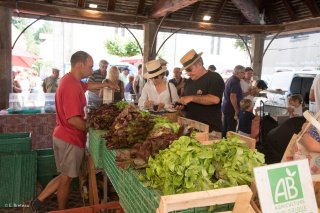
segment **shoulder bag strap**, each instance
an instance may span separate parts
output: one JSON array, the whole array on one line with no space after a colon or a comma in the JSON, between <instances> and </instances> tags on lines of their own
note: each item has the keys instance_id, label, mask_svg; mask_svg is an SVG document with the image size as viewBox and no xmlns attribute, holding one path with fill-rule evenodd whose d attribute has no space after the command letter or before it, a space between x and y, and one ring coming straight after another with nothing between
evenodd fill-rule
<instances>
[{"instance_id":1,"label":"shoulder bag strap","mask_svg":"<svg viewBox=\"0 0 320 213\"><path fill-rule=\"evenodd\" d=\"M170 98L170 102L172 103L172 99L171 90L169 82L168 81L168 86Z\"/></svg>"}]
</instances>

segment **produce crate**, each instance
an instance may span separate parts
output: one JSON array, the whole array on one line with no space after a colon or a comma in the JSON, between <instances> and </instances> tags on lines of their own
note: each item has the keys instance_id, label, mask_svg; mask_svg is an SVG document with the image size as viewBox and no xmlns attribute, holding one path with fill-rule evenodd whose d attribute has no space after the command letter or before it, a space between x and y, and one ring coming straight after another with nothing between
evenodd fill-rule
<instances>
[{"instance_id":1,"label":"produce crate","mask_svg":"<svg viewBox=\"0 0 320 213\"><path fill-rule=\"evenodd\" d=\"M91 206L76 208L63 210L55 211L51 211L47 213L98 213L102 212L111 213L124 213L124 212L119 202L111 202L104 204L100 204Z\"/></svg>"},{"instance_id":2,"label":"produce crate","mask_svg":"<svg viewBox=\"0 0 320 213\"><path fill-rule=\"evenodd\" d=\"M180 194L173 195L161 196L160 205L156 212L159 213L166 213L174 211L197 207L209 206L217 204L235 203L234 207L232 212L237 213L255 213L254 209L252 208L250 204L252 196L252 192L246 184L242 186L238 186L232 187L213 190Z\"/></svg>"},{"instance_id":3,"label":"produce crate","mask_svg":"<svg viewBox=\"0 0 320 213\"><path fill-rule=\"evenodd\" d=\"M195 129L200 132L198 132L196 133L195 138L196 139L199 141L208 141L209 139L209 125L193 120L182 117L178 117L178 119L177 120L180 125L186 125L191 127Z\"/></svg>"},{"instance_id":4,"label":"produce crate","mask_svg":"<svg viewBox=\"0 0 320 213\"><path fill-rule=\"evenodd\" d=\"M95 130L91 128L89 130L89 151L90 153L96 168L102 168L102 152L103 150L106 146L105 140L101 137L105 132L106 131L99 130Z\"/></svg>"},{"instance_id":5,"label":"produce crate","mask_svg":"<svg viewBox=\"0 0 320 213\"><path fill-rule=\"evenodd\" d=\"M29 152L4 153L0 153L0 207L22 207L26 201L31 200L35 195L36 184L37 164L37 154L34 150Z\"/></svg>"},{"instance_id":6,"label":"produce crate","mask_svg":"<svg viewBox=\"0 0 320 213\"><path fill-rule=\"evenodd\" d=\"M49 182L52 179L59 174L57 171L56 166L53 149L38 149L40 150L36 150L37 154L37 179L44 188Z\"/></svg>"},{"instance_id":7,"label":"produce crate","mask_svg":"<svg viewBox=\"0 0 320 213\"><path fill-rule=\"evenodd\" d=\"M23 132L19 133L12 133L0 134L0 148L1 152L10 152L27 151L31 151L32 149L32 144L31 133Z\"/></svg>"}]
</instances>

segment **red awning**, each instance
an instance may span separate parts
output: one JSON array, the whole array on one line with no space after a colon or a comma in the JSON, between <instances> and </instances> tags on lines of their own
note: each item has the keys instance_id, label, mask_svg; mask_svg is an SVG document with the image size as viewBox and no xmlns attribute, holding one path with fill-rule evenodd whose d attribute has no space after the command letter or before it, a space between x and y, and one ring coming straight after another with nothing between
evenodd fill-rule
<instances>
[{"instance_id":1,"label":"red awning","mask_svg":"<svg viewBox=\"0 0 320 213\"><path fill-rule=\"evenodd\" d=\"M121 62L125 62L133 64L138 63L142 63L143 59L142 55L140 54L126 58L122 60L121 61Z\"/></svg>"},{"instance_id":2,"label":"red awning","mask_svg":"<svg viewBox=\"0 0 320 213\"><path fill-rule=\"evenodd\" d=\"M18 66L27 68L31 68L34 61L38 58L37 56L30 53L24 50L18 48L14 48L12 51L12 66Z\"/></svg>"}]
</instances>

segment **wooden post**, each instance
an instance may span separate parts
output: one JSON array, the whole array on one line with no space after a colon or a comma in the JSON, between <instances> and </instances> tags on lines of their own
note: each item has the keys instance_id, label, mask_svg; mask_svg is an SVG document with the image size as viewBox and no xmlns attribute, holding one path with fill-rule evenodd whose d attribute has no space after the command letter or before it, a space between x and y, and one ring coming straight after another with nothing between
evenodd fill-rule
<instances>
[{"instance_id":1,"label":"wooden post","mask_svg":"<svg viewBox=\"0 0 320 213\"><path fill-rule=\"evenodd\" d=\"M144 40L143 59L144 63L148 62L150 60L155 59L156 55L155 56L156 52L157 37L156 39L157 34L156 33L158 25L157 21L153 20L150 20L143 24L144 32ZM145 66L143 66L143 75L145 72ZM151 50L153 41L155 41L155 43L153 45L153 50L152 48Z\"/></svg>"},{"instance_id":2,"label":"wooden post","mask_svg":"<svg viewBox=\"0 0 320 213\"><path fill-rule=\"evenodd\" d=\"M265 36L262 34L254 34L252 38L253 38L252 41L252 65L251 65L254 71L253 78L255 80L261 79L262 66L263 58L264 44L264 40Z\"/></svg>"},{"instance_id":3,"label":"wooden post","mask_svg":"<svg viewBox=\"0 0 320 213\"><path fill-rule=\"evenodd\" d=\"M4 109L8 108L9 98L9 94L12 90L12 85L11 74L12 70L11 59L11 27L12 11L13 10L6 7L1 7L0 5L0 83L1 87L0 94L0 109Z\"/></svg>"}]
</instances>

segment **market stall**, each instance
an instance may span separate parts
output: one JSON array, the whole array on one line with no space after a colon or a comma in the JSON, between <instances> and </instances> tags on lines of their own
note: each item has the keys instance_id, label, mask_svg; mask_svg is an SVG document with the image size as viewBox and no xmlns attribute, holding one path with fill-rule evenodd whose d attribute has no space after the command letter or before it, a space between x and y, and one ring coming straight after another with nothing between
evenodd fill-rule
<instances>
[{"instance_id":1,"label":"market stall","mask_svg":"<svg viewBox=\"0 0 320 213\"><path fill-rule=\"evenodd\" d=\"M194 132L187 136L174 139L160 150L147 154L149 161L144 162L143 158L146 153L141 151L140 147L145 147L147 150L154 145L153 140L157 144L163 143L160 137L155 140L155 129L160 128L163 135L163 126L175 129L176 125L168 124L166 120L162 120L158 118L154 118L149 122L155 122L154 126L150 129L151 133L139 143L132 146L125 142L127 131L133 131L130 119L137 123L140 118L134 117L142 113L145 120L148 116L143 112L137 111L133 108L129 107L115 114L116 109L105 106L104 111L100 109L99 113L93 112L94 115L101 114L88 122L91 127L89 131L89 151L96 167L104 170L119 196L120 204L126 212L156 212L160 205L161 201L167 200L166 195L177 194L178 198L180 193L193 192L203 192L212 195L217 194L206 190L220 188L224 188L228 189L229 195L225 195L224 203L221 200L217 203L211 202L204 205L199 205L199 201L195 201L194 207L189 205L183 212L201 212L216 211L220 210L224 211L233 209L237 200L230 199L236 197L236 193L239 188L225 188L233 185L226 181L215 181L211 182L211 165L212 157L211 153L215 148L219 152L225 152L222 150L231 150L244 149L243 159L232 159L231 155L228 159L225 158L221 160L225 162L229 160L238 164L243 164L241 160L252 159L256 159L251 165L259 164L260 160L259 153L256 157L255 151L249 149L245 143L238 143L237 139L227 140L221 142L219 146L206 142L207 146L206 148L194 138L208 140L204 132ZM172 186L156 188L152 178L152 169L158 162L162 162L166 157L165 152L170 156L180 156L173 151L176 150L185 150L186 154L191 153L190 163L192 160L192 155L196 156L199 155L201 160L198 167L197 163L188 168L190 174L194 172L200 172L198 177L194 176L191 181L190 190L188 187L176 188ZM253 180L251 170L251 176L240 172L237 176L243 179L241 183L236 185L236 180L232 180L236 186L246 182L245 180ZM105 129L98 130L103 124L103 120L111 123L111 117L113 117L114 122ZM252 192L247 185L246 192L251 199ZM240 204L243 206L250 206L250 199ZM174 207L177 210L183 210L178 202ZM197 122L193 121L194 126L200 125L200 129L206 129ZM185 123L189 119L179 118L180 122ZM171 169L165 165L161 165L162 169ZM192 183L192 181L198 181L199 185ZM143 125L144 129L148 129L148 125ZM169 204L163 203L162 206L164 207ZM100 115L105 111L104 117ZM123 129L123 124L128 126ZM182 161L179 166L184 166ZM203 175L208 172L208 177ZM165 122L158 125L157 122ZM170 150L174 153L168 154ZM201 176L205 177L203 179L199 178ZM143 119L138 122L144 122ZM162 173L168 173L163 170ZM183 185L178 182L177 185Z\"/></svg>"}]
</instances>

